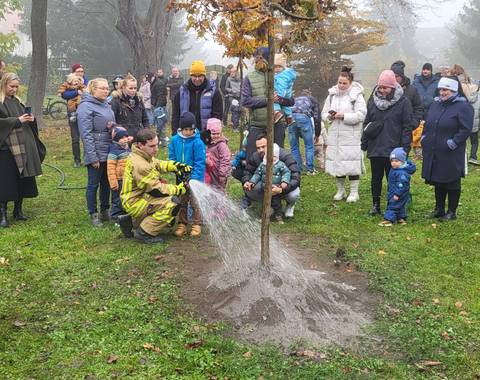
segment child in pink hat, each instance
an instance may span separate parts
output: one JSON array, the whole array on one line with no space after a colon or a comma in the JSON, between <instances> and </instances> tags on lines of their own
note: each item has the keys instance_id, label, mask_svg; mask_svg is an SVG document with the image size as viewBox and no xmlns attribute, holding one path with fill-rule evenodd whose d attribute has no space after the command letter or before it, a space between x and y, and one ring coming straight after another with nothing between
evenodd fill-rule
<instances>
[{"instance_id":1,"label":"child in pink hat","mask_svg":"<svg viewBox=\"0 0 480 380\"><path fill-rule=\"evenodd\" d=\"M224 192L227 184L227 180L231 170L231 153L228 147L228 141L222 133L222 121L215 118L211 118L207 120L207 130L210 131L211 137L211 141L207 146L206 175L205 182Z\"/></svg>"}]
</instances>

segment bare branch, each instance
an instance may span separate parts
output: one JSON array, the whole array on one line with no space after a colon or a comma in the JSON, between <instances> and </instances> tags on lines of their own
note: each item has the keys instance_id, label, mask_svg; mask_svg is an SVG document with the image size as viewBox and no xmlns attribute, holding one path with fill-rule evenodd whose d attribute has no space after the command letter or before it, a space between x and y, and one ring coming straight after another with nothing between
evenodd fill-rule
<instances>
[{"instance_id":1,"label":"bare branch","mask_svg":"<svg viewBox=\"0 0 480 380\"><path fill-rule=\"evenodd\" d=\"M294 19L301 20L314 21L318 19L318 15L313 17L297 15L287 10L277 3L271 3L271 8L274 9L278 10L285 15L289 17Z\"/></svg>"}]
</instances>

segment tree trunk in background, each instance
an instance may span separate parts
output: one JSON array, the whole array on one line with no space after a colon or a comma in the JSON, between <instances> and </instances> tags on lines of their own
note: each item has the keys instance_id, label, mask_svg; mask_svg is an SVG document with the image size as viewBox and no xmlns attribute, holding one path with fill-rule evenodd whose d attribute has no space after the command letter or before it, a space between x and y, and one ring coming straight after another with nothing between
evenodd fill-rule
<instances>
[{"instance_id":1,"label":"tree trunk in background","mask_svg":"<svg viewBox=\"0 0 480 380\"><path fill-rule=\"evenodd\" d=\"M142 74L149 72L156 72L157 69L162 67L164 61L165 49L168 35L170 31L174 15L174 11L167 11L168 0L151 0L148 11L144 20L137 13L134 0L117 0L118 18L115 26L120 33L128 40L131 47L133 58L133 72L139 80Z\"/></svg>"},{"instance_id":2,"label":"tree trunk in background","mask_svg":"<svg viewBox=\"0 0 480 380\"><path fill-rule=\"evenodd\" d=\"M47 76L47 28L46 24L47 20L47 0L36 0L32 1L31 18L32 51L31 66L31 71L27 97L27 104L32 106L34 115L40 128L43 126L43 116L42 112Z\"/></svg>"}]
</instances>

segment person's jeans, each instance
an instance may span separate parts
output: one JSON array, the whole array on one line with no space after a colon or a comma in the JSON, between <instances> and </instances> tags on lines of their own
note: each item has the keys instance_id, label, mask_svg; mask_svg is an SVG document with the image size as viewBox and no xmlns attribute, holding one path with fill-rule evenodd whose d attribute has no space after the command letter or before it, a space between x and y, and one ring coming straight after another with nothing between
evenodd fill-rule
<instances>
[{"instance_id":1,"label":"person's jeans","mask_svg":"<svg viewBox=\"0 0 480 380\"><path fill-rule=\"evenodd\" d=\"M122 206L120 196L121 191L123 182L122 180L118 180L118 190L111 190L111 199L112 205L110 211L110 215L113 219L125 213Z\"/></svg>"},{"instance_id":2,"label":"person's jeans","mask_svg":"<svg viewBox=\"0 0 480 380\"><path fill-rule=\"evenodd\" d=\"M476 132L472 132L470 136L471 148L470 155L470 159L472 159L477 160L478 142L478 131Z\"/></svg>"},{"instance_id":3,"label":"person's jeans","mask_svg":"<svg viewBox=\"0 0 480 380\"><path fill-rule=\"evenodd\" d=\"M155 125L154 124L153 110L151 109L146 109L146 113L148 118L149 126Z\"/></svg>"},{"instance_id":4,"label":"person's jeans","mask_svg":"<svg viewBox=\"0 0 480 380\"><path fill-rule=\"evenodd\" d=\"M109 204L110 190L107 173L107 162L101 162L98 169L93 168L91 164L87 166L88 181L87 185L86 194L87 206L89 214L97 213L97 192L100 187L100 211L109 210Z\"/></svg>"},{"instance_id":5,"label":"person's jeans","mask_svg":"<svg viewBox=\"0 0 480 380\"><path fill-rule=\"evenodd\" d=\"M224 127L228 126L227 125L228 119L228 114L231 104L230 98L229 96L225 96L223 97L224 103L224 107L222 121Z\"/></svg>"},{"instance_id":6,"label":"person's jeans","mask_svg":"<svg viewBox=\"0 0 480 380\"><path fill-rule=\"evenodd\" d=\"M72 151L75 163L76 162L81 162L80 143L80 135L75 112L75 120L76 121L71 121L70 117L73 120L73 115L70 115L73 113L69 113L69 120L68 122L70 130L72 145Z\"/></svg>"},{"instance_id":7,"label":"person's jeans","mask_svg":"<svg viewBox=\"0 0 480 380\"><path fill-rule=\"evenodd\" d=\"M305 146L306 166L308 171L314 171L314 152L313 129L311 121L311 118L304 114L294 113L295 122L288 127L288 135L292 154L299 166L300 170L303 170L303 160L300 152L299 137L303 138Z\"/></svg>"},{"instance_id":8,"label":"person's jeans","mask_svg":"<svg viewBox=\"0 0 480 380\"><path fill-rule=\"evenodd\" d=\"M231 104L230 109L232 117L233 128L235 129L239 129L240 118L241 114L241 110L240 106L236 106L232 105Z\"/></svg>"},{"instance_id":9,"label":"person's jeans","mask_svg":"<svg viewBox=\"0 0 480 380\"><path fill-rule=\"evenodd\" d=\"M168 118L168 112L166 106L164 107L161 106L154 109L153 114L155 121L156 128L159 141L160 142L164 145L165 145L167 141L166 138L166 126Z\"/></svg>"}]
</instances>

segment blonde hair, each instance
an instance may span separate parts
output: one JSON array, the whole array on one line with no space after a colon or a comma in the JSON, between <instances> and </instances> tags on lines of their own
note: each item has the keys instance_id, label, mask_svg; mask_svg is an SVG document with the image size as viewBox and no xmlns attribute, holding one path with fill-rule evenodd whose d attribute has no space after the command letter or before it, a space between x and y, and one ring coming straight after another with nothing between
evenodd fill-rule
<instances>
[{"instance_id":1,"label":"blonde hair","mask_svg":"<svg viewBox=\"0 0 480 380\"><path fill-rule=\"evenodd\" d=\"M127 74L123 80L121 82L119 87L122 91L126 86L128 81L129 82L133 81L136 82L138 85L138 82L136 78L132 75L131 74Z\"/></svg>"},{"instance_id":2,"label":"blonde hair","mask_svg":"<svg viewBox=\"0 0 480 380\"><path fill-rule=\"evenodd\" d=\"M103 78L96 78L89 81L87 89L90 94L94 94L93 93L98 87L100 82L106 82L108 86L108 82L107 79Z\"/></svg>"},{"instance_id":3,"label":"blonde hair","mask_svg":"<svg viewBox=\"0 0 480 380\"><path fill-rule=\"evenodd\" d=\"M74 80L78 80L82 83L83 83L83 79L77 75L73 73L72 73L67 76L66 82L70 84L73 83Z\"/></svg>"},{"instance_id":4,"label":"blonde hair","mask_svg":"<svg viewBox=\"0 0 480 380\"><path fill-rule=\"evenodd\" d=\"M0 81L0 103L4 103L6 95L6 91L7 85L10 81L17 80L20 84L20 79L17 74L9 72L10 73L4 73L1 80ZM15 98L19 100L20 102L20 99L15 94Z\"/></svg>"}]
</instances>

